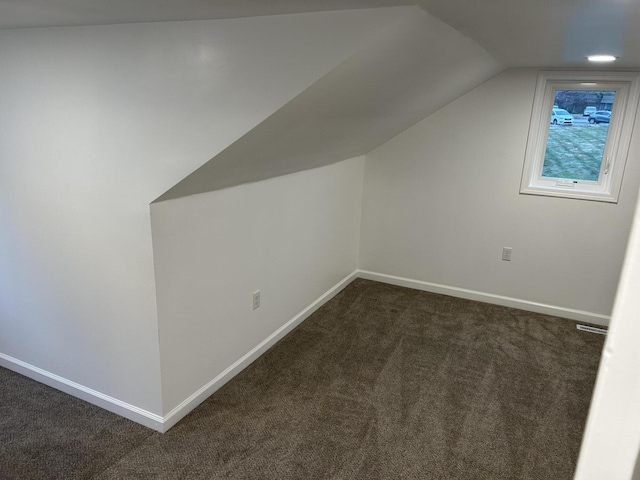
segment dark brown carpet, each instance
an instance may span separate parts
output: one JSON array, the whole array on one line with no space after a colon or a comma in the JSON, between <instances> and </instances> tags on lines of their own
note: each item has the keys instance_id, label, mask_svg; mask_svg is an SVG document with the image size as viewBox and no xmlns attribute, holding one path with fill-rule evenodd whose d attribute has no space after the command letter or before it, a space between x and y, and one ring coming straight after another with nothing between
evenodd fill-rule
<instances>
[{"instance_id":1,"label":"dark brown carpet","mask_svg":"<svg viewBox=\"0 0 640 480\"><path fill-rule=\"evenodd\" d=\"M0 478L5 479L181 479L456 479L503 479L568 480L572 478L604 336L577 331L572 321L362 280L357 280L171 430L164 436L4 369L0 369Z\"/></svg>"}]
</instances>

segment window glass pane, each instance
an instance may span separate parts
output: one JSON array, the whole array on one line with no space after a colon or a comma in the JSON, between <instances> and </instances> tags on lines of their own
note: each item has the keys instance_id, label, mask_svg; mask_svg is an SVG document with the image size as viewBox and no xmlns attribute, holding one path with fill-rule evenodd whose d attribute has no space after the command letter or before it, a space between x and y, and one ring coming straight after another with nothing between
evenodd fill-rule
<instances>
[{"instance_id":1,"label":"window glass pane","mask_svg":"<svg viewBox=\"0 0 640 480\"><path fill-rule=\"evenodd\" d=\"M609 123L615 97L615 91L585 90L556 90L545 154L542 175L544 177L569 179L587 181L598 181L609 127Z\"/></svg>"}]
</instances>

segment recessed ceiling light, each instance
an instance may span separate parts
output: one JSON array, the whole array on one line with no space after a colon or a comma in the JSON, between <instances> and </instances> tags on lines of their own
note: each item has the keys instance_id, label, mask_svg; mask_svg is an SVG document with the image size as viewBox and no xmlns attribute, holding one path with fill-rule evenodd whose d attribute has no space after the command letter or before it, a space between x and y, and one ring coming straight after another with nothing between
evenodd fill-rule
<instances>
[{"instance_id":1,"label":"recessed ceiling light","mask_svg":"<svg viewBox=\"0 0 640 480\"><path fill-rule=\"evenodd\" d=\"M587 57L588 60L592 62L610 62L614 61L618 58L617 57L610 55L592 55Z\"/></svg>"}]
</instances>

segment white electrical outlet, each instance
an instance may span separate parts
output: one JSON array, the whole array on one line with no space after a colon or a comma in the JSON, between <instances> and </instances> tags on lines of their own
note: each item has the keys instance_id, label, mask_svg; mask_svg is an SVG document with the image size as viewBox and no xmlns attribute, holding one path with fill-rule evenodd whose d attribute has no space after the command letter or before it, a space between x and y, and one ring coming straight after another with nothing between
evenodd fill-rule
<instances>
[{"instance_id":1,"label":"white electrical outlet","mask_svg":"<svg viewBox=\"0 0 640 480\"><path fill-rule=\"evenodd\" d=\"M505 261L511 261L512 253L512 248L510 247L503 247L502 254L502 260Z\"/></svg>"},{"instance_id":2,"label":"white electrical outlet","mask_svg":"<svg viewBox=\"0 0 640 480\"><path fill-rule=\"evenodd\" d=\"M258 290L253 293L253 308L254 310L260 307L260 290Z\"/></svg>"}]
</instances>

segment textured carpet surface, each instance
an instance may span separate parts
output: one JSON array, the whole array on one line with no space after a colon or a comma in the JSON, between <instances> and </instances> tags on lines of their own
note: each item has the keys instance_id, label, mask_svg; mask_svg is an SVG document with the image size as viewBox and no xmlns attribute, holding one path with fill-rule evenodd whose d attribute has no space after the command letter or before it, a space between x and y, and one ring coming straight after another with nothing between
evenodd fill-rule
<instances>
[{"instance_id":1,"label":"textured carpet surface","mask_svg":"<svg viewBox=\"0 0 640 480\"><path fill-rule=\"evenodd\" d=\"M498 480L503 479L568 480L572 478L604 337L577 331L573 321L358 279L295 330L163 436L14 373L0 368L0 478L199 479L413 479Z\"/></svg>"}]
</instances>

